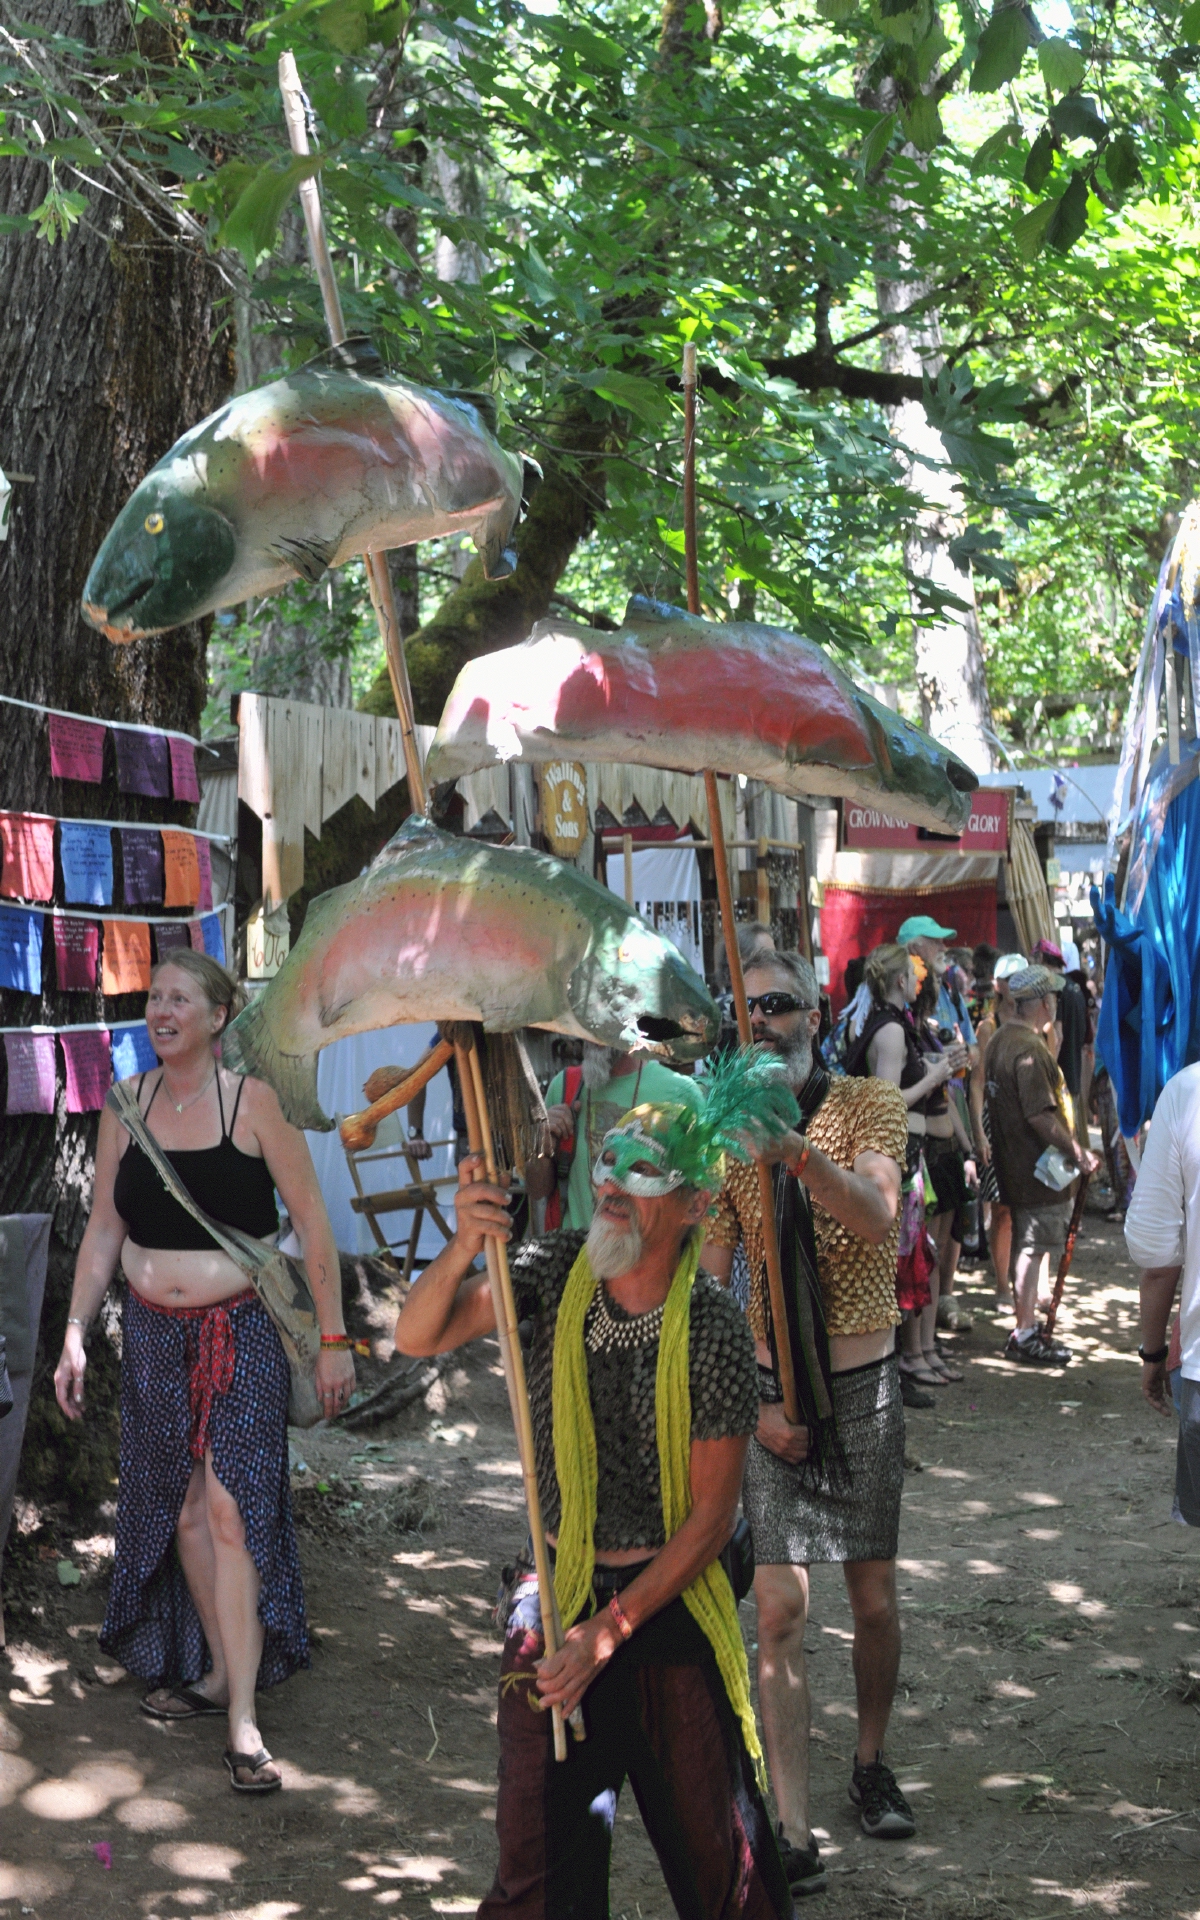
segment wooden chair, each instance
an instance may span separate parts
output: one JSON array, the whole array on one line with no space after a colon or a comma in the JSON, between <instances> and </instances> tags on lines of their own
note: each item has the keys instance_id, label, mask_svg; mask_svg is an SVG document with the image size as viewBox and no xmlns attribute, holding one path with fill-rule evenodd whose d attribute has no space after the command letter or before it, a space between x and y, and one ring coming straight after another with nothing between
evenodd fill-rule
<instances>
[{"instance_id":1,"label":"wooden chair","mask_svg":"<svg viewBox=\"0 0 1200 1920\"><path fill-rule=\"evenodd\" d=\"M356 1154L347 1148L346 1157L356 1192L350 1202L352 1210L363 1216L380 1251L380 1257L401 1272L404 1284L410 1282L424 1218L427 1212L447 1242L454 1235L438 1204L437 1189L458 1186L458 1174L430 1177L423 1174L407 1140L400 1136L394 1141L380 1141L389 1123L381 1123L373 1148ZM367 1193L360 1178L359 1167L403 1159L410 1179L405 1186ZM379 1223L379 1215L408 1211L414 1215L408 1235L389 1240ZM432 1149L454 1144L453 1139L430 1141ZM403 1244L405 1250L402 1267L395 1254Z\"/></svg>"}]
</instances>

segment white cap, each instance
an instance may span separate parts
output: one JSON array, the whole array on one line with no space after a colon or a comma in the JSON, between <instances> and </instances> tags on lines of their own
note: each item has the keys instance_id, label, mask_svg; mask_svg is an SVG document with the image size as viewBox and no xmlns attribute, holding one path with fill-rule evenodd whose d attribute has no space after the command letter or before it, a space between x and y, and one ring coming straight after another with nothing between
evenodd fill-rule
<instances>
[{"instance_id":1,"label":"white cap","mask_svg":"<svg viewBox=\"0 0 1200 1920\"><path fill-rule=\"evenodd\" d=\"M996 961L993 971L993 981L1003 981L1028 968L1030 963L1024 955L1015 952L1003 955Z\"/></svg>"}]
</instances>

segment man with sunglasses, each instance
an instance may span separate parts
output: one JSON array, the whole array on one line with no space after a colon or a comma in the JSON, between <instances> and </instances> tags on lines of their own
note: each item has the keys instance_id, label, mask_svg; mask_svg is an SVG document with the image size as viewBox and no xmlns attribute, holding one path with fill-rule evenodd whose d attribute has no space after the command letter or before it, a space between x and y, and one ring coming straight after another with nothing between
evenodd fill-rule
<instances>
[{"instance_id":1,"label":"man with sunglasses","mask_svg":"<svg viewBox=\"0 0 1200 1920\"><path fill-rule=\"evenodd\" d=\"M849 1790L868 1836L905 1837L914 1833L913 1816L882 1753L898 1673L900 1637L894 1568L903 1480L904 1422L895 1354L896 1268L901 1180L907 1149L907 1111L898 1087L874 1078L830 1078L813 1046L819 1022L819 990L811 964L801 957L758 948L742 953L754 1039L779 1057L801 1110L800 1134L787 1137L773 1175L788 1328L773 1325L766 1283L757 1170L731 1164L702 1258L710 1273L729 1281L739 1243L745 1253L748 1284L742 1301L755 1339L759 1371L760 1419L748 1453L742 1500L755 1548L759 1697L770 1776L780 1817L778 1835L793 1894L822 1891L824 1871L809 1820L809 1698L803 1649L811 1562L842 1563L855 1624L854 1667L858 1704L858 1742ZM803 1424L792 1427L779 1404L778 1348L787 1339Z\"/></svg>"}]
</instances>

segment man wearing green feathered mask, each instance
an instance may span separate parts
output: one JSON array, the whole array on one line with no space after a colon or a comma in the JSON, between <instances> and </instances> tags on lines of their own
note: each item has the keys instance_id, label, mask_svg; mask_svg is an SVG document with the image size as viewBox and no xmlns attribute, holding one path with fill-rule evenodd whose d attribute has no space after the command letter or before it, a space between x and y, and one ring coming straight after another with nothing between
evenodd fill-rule
<instances>
[{"instance_id":1,"label":"man wearing green feathered mask","mask_svg":"<svg viewBox=\"0 0 1200 1920\"><path fill-rule=\"evenodd\" d=\"M762 1795L763 1767L735 1601L750 1577L731 1548L747 1446L760 1414L753 1341L737 1302L697 1266L704 1220L727 1163L786 1135L799 1111L773 1058L734 1053L709 1075L702 1105L682 1100L639 1104L605 1135L593 1171L597 1202L589 1231L565 1230L526 1242L510 1256L518 1316L532 1328L526 1359L539 1487L566 1644L546 1660L535 1573L527 1550L508 1581L499 1704L498 1871L478 1914L536 1920L607 1920L611 1840L618 1793L629 1779L678 1913L688 1920L787 1920L793 1903ZM396 1325L396 1347L414 1356L446 1352L495 1329L488 1277L475 1269L487 1234L509 1238L508 1196L471 1157L460 1168L455 1237L413 1286ZM547 1707L581 1708L587 1737L556 1764Z\"/></svg>"}]
</instances>

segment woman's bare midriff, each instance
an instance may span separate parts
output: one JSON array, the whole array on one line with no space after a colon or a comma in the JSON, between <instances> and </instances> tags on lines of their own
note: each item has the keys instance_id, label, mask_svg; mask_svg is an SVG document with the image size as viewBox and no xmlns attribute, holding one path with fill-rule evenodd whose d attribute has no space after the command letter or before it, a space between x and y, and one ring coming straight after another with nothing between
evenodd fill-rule
<instances>
[{"instance_id":1,"label":"woman's bare midriff","mask_svg":"<svg viewBox=\"0 0 1200 1920\"><path fill-rule=\"evenodd\" d=\"M626 1550L607 1551L599 1550L595 1552L594 1559L596 1565L615 1567L632 1565L652 1557L661 1549L657 1547L642 1547ZM557 1535L547 1533L546 1537L549 1545L557 1550Z\"/></svg>"},{"instance_id":2,"label":"woman's bare midriff","mask_svg":"<svg viewBox=\"0 0 1200 1920\"><path fill-rule=\"evenodd\" d=\"M895 1344L895 1327L888 1327L862 1334L829 1336L830 1370L835 1374L847 1372L885 1358L893 1351ZM773 1365L769 1346L760 1340L755 1341L756 1356L760 1365L769 1369Z\"/></svg>"},{"instance_id":3,"label":"woman's bare midriff","mask_svg":"<svg viewBox=\"0 0 1200 1920\"><path fill-rule=\"evenodd\" d=\"M122 1248L121 1265L125 1277L136 1293L155 1306L174 1308L201 1308L215 1305L244 1291L248 1283L245 1274L228 1255L216 1248L211 1251L189 1250L143 1249L127 1238Z\"/></svg>"}]
</instances>

